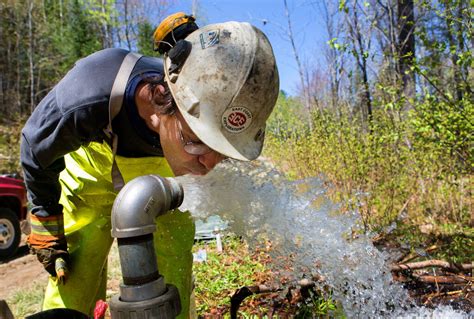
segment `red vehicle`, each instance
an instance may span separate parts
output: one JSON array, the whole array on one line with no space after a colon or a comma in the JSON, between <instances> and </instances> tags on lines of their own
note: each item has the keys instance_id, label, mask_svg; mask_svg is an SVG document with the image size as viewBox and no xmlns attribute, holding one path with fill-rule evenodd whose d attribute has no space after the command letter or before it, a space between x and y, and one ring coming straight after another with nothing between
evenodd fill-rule
<instances>
[{"instance_id":1,"label":"red vehicle","mask_svg":"<svg viewBox=\"0 0 474 319\"><path fill-rule=\"evenodd\" d=\"M20 221L26 220L27 210L27 205L26 190L23 181L11 175L0 175L0 260L2 260L12 256L17 251L21 237Z\"/></svg>"}]
</instances>

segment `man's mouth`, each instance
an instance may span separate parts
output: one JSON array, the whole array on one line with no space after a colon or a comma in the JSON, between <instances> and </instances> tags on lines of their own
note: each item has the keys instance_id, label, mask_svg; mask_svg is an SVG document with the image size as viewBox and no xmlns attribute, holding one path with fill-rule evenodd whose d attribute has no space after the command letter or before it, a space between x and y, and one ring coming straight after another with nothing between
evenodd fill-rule
<instances>
[{"instance_id":1,"label":"man's mouth","mask_svg":"<svg viewBox=\"0 0 474 319\"><path fill-rule=\"evenodd\" d=\"M205 175L210 171L205 168L201 168L203 169L190 169L188 170L191 175L196 175L201 176Z\"/></svg>"}]
</instances>

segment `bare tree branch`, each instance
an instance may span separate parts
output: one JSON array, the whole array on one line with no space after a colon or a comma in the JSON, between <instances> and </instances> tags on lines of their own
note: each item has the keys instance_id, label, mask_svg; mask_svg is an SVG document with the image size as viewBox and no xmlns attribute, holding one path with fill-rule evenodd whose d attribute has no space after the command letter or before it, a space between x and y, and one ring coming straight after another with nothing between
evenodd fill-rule
<instances>
[{"instance_id":1,"label":"bare tree branch","mask_svg":"<svg viewBox=\"0 0 474 319\"><path fill-rule=\"evenodd\" d=\"M467 264L460 264L450 263L446 261L438 260L425 260L427 261L416 262L403 264L393 265L390 268L391 271L397 271L410 270L426 268L431 267L437 267L441 268L457 273L463 271L474 269L474 262Z\"/></svg>"},{"instance_id":2,"label":"bare tree branch","mask_svg":"<svg viewBox=\"0 0 474 319\"><path fill-rule=\"evenodd\" d=\"M294 38L289 10L288 9L287 0L283 0L285 9L285 15L287 19L288 29L288 37L290 41L295 59L297 64L299 75L300 77L301 87L303 91L304 103L306 109L308 113L308 121L309 127L312 131L311 110L308 89L305 83L305 79L304 72L295 43Z\"/></svg>"}]
</instances>

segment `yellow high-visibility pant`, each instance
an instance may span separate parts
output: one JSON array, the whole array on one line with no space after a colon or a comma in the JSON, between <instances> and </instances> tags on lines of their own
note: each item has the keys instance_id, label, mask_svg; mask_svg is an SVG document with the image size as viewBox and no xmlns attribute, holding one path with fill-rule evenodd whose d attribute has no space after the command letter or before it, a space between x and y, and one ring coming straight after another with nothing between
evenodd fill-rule
<instances>
[{"instance_id":1,"label":"yellow high-visibility pant","mask_svg":"<svg viewBox=\"0 0 474 319\"><path fill-rule=\"evenodd\" d=\"M68 308L80 311L91 316L97 300L106 299L107 265L108 254L113 240L111 236L111 209L116 196L111 179L112 153L108 144L92 143L66 156L66 169L60 174L60 181L62 186L61 203L64 207L64 223L70 256L69 275L65 285L58 285L54 279L50 277L43 305L43 310L58 308ZM182 212L175 210L156 219L157 230L154 234L154 243L159 271L164 277L166 282L175 285L180 293L182 309L179 318L187 318L189 314L190 297L192 289L192 255L191 251L194 239L194 223L189 212ZM174 176L166 160L160 157L128 158L117 156L116 161L126 183L137 176L155 174L165 177Z\"/></svg>"}]
</instances>

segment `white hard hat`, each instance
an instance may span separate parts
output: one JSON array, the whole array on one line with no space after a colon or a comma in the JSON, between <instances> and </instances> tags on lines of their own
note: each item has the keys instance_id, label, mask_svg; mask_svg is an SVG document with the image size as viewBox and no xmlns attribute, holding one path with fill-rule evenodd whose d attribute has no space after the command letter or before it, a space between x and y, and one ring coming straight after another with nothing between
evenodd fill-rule
<instances>
[{"instance_id":1,"label":"white hard hat","mask_svg":"<svg viewBox=\"0 0 474 319\"><path fill-rule=\"evenodd\" d=\"M165 60L165 77L176 103L186 122L199 139L214 150L229 157L241 160L252 160L258 157L262 150L265 131L265 123L273 109L277 99L279 90L279 76L272 48L266 36L257 28L247 23L228 22L206 26L195 31L186 38L188 55L182 65L177 65L167 56Z\"/></svg>"}]
</instances>

